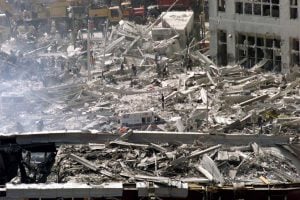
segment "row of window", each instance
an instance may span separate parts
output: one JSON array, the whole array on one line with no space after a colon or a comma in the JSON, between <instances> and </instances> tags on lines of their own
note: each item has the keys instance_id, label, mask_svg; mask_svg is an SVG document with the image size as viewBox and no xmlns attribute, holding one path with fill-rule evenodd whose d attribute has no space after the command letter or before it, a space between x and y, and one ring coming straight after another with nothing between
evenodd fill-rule
<instances>
[{"instance_id":1,"label":"row of window","mask_svg":"<svg viewBox=\"0 0 300 200\"><path fill-rule=\"evenodd\" d=\"M281 17L280 16L280 9L279 0L236 0L235 3L235 13L238 14L254 15L261 16L267 16L277 18ZM297 19L298 17L298 0L289 0L290 4L290 19ZM226 0L218 0L218 11L223 12L227 11L226 10Z\"/></svg>"},{"instance_id":2,"label":"row of window","mask_svg":"<svg viewBox=\"0 0 300 200\"><path fill-rule=\"evenodd\" d=\"M244 67L250 68L251 67L263 60L266 60L265 69L279 71L281 70L281 38L274 36L270 36L266 37L262 35L255 35L239 33L236 36L236 54L237 61L247 60L243 63ZM227 35L226 31L219 30L217 35L218 39L218 54L217 63L220 65L227 65ZM300 40L295 38L290 38L290 50L291 65L296 65L300 66Z\"/></svg>"},{"instance_id":3,"label":"row of window","mask_svg":"<svg viewBox=\"0 0 300 200\"><path fill-rule=\"evenodd\" d=\"M276 18L280 17L279 13L279 4L267 3L259 1L260 2L251 1L253 2L247 2L237 1L239 2L235 2L235 10L237 14L247 14L252 15L265 16L276 17Z\"/></svg>"}]
</instances>

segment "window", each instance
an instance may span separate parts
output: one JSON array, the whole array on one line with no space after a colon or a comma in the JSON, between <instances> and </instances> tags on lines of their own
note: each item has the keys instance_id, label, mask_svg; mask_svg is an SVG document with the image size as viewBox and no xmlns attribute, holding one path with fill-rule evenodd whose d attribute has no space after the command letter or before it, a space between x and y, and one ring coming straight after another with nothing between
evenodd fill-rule
<instances>
[{"instance_id":1,"label":"window","mask_svg":"<svg viewBox=\"0 0 300 200\"><path fill-rule=\"evenodd\" d=\"M297 19L298 17L298 0L290 0L290 19Z\"/></svg>"},{"instance_id":2,"label":"window","mask_svg":"<svg viewBox=\"0 0 300 200\"><path fill-rule=\"evenodd\" d=\"M291 38L290 41L290 46L291 50L290 52L291 60L291 64L292 66L297 65L299 66L300 64L300 43L299 39L295 38Z\"/></svg>"},{"instance_id":3,"label":"window","mask_svg":"<svg viewBox=\"0 0 300 200\"><path fill-rule=\"evenodd\" d=\"M222 66L226 66L228 64L227 57L227 35L226 31L220 30L218 32L217 38L218 36L218 51L217 64Z\"/></svg>"},{"instance_id":4,"label":"window","mask_svg":"<svg viewBox=\"0 0 300 200\"><path fill-rule=\"evenodd\" d=\"M253 15L252 14L252 5L254 4L250 3L245 3L245 9L244 13L247 14Z\"/></svg>"},{"instance_id":5,"label":"window","mask_svg":"<svg viewBox=\"0 0 300 200\"><path fill-rule=\"evenodd\" d=\"M243 14L243 3L241 2L236 2L235 5L236 13L241 14Z\"/></svg>"},{"instance_id":6,"label":"window","mask_svg":"<svg viewBox=\"0 0 300 200\"><path fill-rule=\"evenodd\" d=\"M261 4L254 4L254 15L257 15L261 16L262 15L261 8L262 7Z\"/></svg>"},{"instance_id":7,"label":"window","mask_svg":"<svg viewBox=\"0 0 300 200\"><path fill-rule=\"evenodd\" d=\"M218 11L225 12L226 6L226 0L218 0Z\"/></svg>"}]
</instances>

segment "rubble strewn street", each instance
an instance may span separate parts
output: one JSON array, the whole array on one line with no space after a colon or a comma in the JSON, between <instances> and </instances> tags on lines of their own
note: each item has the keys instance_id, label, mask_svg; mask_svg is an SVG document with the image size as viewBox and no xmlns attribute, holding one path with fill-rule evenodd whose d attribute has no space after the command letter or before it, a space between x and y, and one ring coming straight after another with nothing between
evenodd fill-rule
<instances>
[{"instance_id":1,"label":"rubble strewn street","mask_svg":"<svg viewBox=\"0 0 300 200\"><path fill-rule=\"evenodd\" d=\"M293 73L280 73L275 67L270 70L267 66L269 62L266 57L246 68L247 57L234 64L219 65L210 55L209 45L210 39L209 24L205 23L200 32L195 27L199 25L193 10L177 11L171 10L176 3L156 17L152 16L142 21L121 19L116 23L105 21L82 20L82 28L75 31L75 16L68 17L73 20L72 29L67 29L67 23L51 21L38 27L28 23L21 25L14 24L14 35L1 43L0 56L0 132L9 137L0 140L0 183L23 184L50 183L84 183L94 185L112 182L132 183L142 181L176 188L178 183L196 183L200 185L221 187L236 184L245 186L300 183L299 145L300 117L300 70L294 66ZM230 144L206 143L201 138L188 145L181 141L153 143L146 140L137 142L128 139L135 131L144 131L148 134L166 134L170 133L215 135L220 136L233 135L246 136L286 136L290 138L289 143L277 143L273 145L263 145L252 141L247 145L241 146L234 141ZM118 138L100 144L90 140L90 144L55 143L38 141L34 136L62 129L67 135L69 130L95 131L114 135ZM33 134L32 144L22 144L20 140L9 138L12 134ZM4 163L5 159L14 164L14 168L6 175ZM12 155L14 159L6 159Z\"/></svg>"}]
</instances>

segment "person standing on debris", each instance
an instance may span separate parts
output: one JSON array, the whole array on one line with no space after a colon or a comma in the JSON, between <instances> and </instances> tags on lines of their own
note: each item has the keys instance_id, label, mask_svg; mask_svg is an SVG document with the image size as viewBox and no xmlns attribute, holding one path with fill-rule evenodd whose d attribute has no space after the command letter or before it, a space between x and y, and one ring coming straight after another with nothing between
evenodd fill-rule
<instances>
[{"instance_id":1,"label":"person standing on debris","mask_svg":"<svg viewBox=\"0 0 300 200\"><path fill-rule=\"evenodd\" d=\"M192 71L192 61L190 57L188 55L187 60L187 66L186 64L187 71Z\"/></svg>"},{"instance_id":2,"label":"person standing on debris","mask_svg":"<svg viewBox=\"0 0 300 200\"><path fill-rule=\"evenodd\" d=\"M92 49L90 52L90 63L93 68L95 64L95 62L94 53Z\"/></svg>"},{"instance_id":3,"label":"person standing on debris","mask_svg":"<svg viewBox=\"0 0 300 200\"><path fill-rule=\"evenodd\" d=\"M131 66L133 76L136 76L137 74L137 69L135 65L133 64L132 63L132 68Z\"/></svg>"},{"instance_id":4,"label":"person standing on debris","mask_svg":"<svg viewBox=\"0 0 300 200\"><path fill-rule=\"evenodd\" d=\"M160 67L160 63L158 61L156 64L156 71L159 78L160 76L161 71Z\"/></svg>"},{"instance_id":5,"label":"person standing on debris","mask_svg":"<svg viewBox=\"0 0 300 200\"><path fill-rule=\"evenodd\" d=\"M124 63L122 62L120 66L120 72L123 72L124 70Z\"/></svg>"},{"instance_id":6,"label":"person standing on debris","mask_svg":"<svg viewBox=\"0 0 300 200\"><path fill-rule=\"evenodd\" d=\"M163 93L162 92L161 96L162 110L164 110L165 106L165 98Z\"/></svg>"},{"instance_id":7,"label":"person standing on debris","mask_svg":"<svg viewBox=\"0 0 300 200\"><path fill-rule=\"evenodd\" d=\"M168 76L168 64L167 62L164 66L163 71L162 73L163 77L164 78Z\"/></svg>"},{"instance_id":8,"label":"person standing on debris","mask_svg":"<svg viewBox=\"0 0 300 200\"><path fill-rule=\"evenodd\" d=\"M263 120L262 116L258 116L257 121L257 123L260 128L259 134L262 134L263 132Z\"/></svg>"}]
</instances>

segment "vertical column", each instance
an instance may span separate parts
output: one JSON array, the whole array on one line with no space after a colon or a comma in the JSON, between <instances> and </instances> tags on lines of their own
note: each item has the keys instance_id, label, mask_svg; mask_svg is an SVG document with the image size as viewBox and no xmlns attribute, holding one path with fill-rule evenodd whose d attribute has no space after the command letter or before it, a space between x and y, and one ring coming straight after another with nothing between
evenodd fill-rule
<instances>
[{"instance_id":1,"label":"vertical column","mask_svg":"<svg viewBox=\"0 0 300 200\"><path fill-rule=\"evenodd\" d=\"M209 2L208 0L209 6L209 22L210 26L209 26L211 38L210 39L210 54L214 62L217 56L217 30L218 24L217 13L218 0L210 0Z\"/></svg>"},{"instance_id":2,"label":"vertical column","mask_svg":"<svg viewBox=\"0 0 300 200\"><path fill-rule=\"evenodd\" d=\"M229 65L233 65L235 63L236 59L236 46L235 27L235 23L230 23L226 26L227 38L227 57L228 63ZM235 0L227 0L226 3L226 17L232 20L235 19Z\"/></svg>"},{"instance_id":3,"label":"vertical column","mask_svg":"<svg viewBox=\"0 0 300 200\"><path fill-rule=\"evenodd\" d=\"M290 20L290 1L280 0L280 19L281 33L280 38L281 36L281 62L282 60L281 71L283 73L289 73L290 71L290 47L289 36L285 28Z\"/></svg>"},{"instance_id":4,"label":"vertical column","mask_svg":"<svg viewBox=\"0 0 300 200\"><path fill-rule=\"evenodd\" d=\"M290 47L289 36L285 34L283 35L281 35L281 59L282 63L281 70L282 73L286 74L290 73L291 56L290 55Z\"/></svg>"},{"instance_id":5,"label":"vertical column","mask_svg":"<svg viewBox=\"0 0 300 200\"><path fill-rule=\"evenodd\" d=\"M235 63L236 59L236 54L237 56L236 49L236 42L235 31L232 29L228 29L227 32L227 55L228 63L229 65L233 65Z\"/></svg>"},{"instance_id":6,"label":"vertical column","mask_svg":"<svg viewBox=\"0 0 300 200\"><path fill-rule=\"evenodd\" d=\"M211 38L210 39L210 54L214 62L216 63L217 54L218 50L218 40L217 33L218 29L217 31L217 26L210 27L211 30L210 31Z\"/></svg>"},{"instance_id":7,"label":"vertical column","mask_svg":"<svg viewBox=\"0 0 300 200\"><path fill-rule=\"evenodd\" d=\"M218 4L218 0L210 0L208 1L209 5L209 16L210 18L214 18L217 17L218 10L217 12Z\"/></svg>"}]
</instances>

